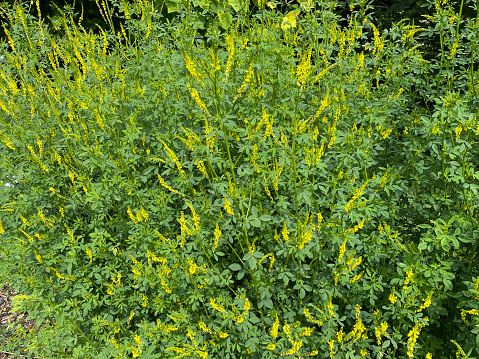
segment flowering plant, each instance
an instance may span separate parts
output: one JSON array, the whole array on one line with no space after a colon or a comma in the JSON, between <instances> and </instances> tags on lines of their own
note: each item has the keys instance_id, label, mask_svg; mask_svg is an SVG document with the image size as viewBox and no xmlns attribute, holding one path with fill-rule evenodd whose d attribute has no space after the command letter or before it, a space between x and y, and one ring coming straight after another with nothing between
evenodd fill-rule
<instances>
[{"instance_id":1,"label":"flowering plant","mask_svg":"<svg viewBox=\"0 0 479 359\"><path fill-rule=\"evenodd\" d=\"M364 1L352 2L347 20L334 13L335 2L303 1L282 13L274 5L259 4L255 11L230 0L234 13L219 12L217 20L230 25L201 30L195 2L174 2L181 16L164 23L152 3L139 0L133 3L112 1L112 9L124 14L124 23L94 34L66 16L56 37L45 23L27 15L20 5L5 13L7 42L2 45L6 63L0 71L0 140L2 181L17 177L19 183L1 189L0 273L26 292L17 303L40 321L51 323L40 333L22 333L29 352L51 358L178 358L183 357L268 358L284 357L386 358L437 357L456 352L465 358L476 348L478 311L479 269L477 265L477 175L473 167L477 157L477 53L477 23L465 25L452 5L439 1L423 28L400 22L383 32L369 16L370 7ZM441 33L441 60L428 62L422 58L420 36Z\"/></svg>"}]
</instances>

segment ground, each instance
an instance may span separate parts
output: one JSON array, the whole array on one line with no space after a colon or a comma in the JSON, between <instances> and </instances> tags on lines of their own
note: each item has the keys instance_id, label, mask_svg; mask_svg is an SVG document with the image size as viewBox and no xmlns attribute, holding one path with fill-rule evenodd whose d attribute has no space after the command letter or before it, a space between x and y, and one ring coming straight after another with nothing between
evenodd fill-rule
<instances>
[{"instance_id":1,"label":"ground","mask_svg":"<svg viewBox=\"0 0 479 359\"><path fill-rule=\"evenodd\" d=\"M35 321L26 319L27 313L15 313L12 311L11 302L12 298L17 294L8 283L1 283L0 286L0 353L0 359L15 359L34 358L31 356L24 356L16 355L10 351L4 350L7 341L12 338L12 328L15 328L19 325L26 329L31 329L35 327ZM19 349L21 349L21 343L19 343Z\"/></svg>"}]
</instances>

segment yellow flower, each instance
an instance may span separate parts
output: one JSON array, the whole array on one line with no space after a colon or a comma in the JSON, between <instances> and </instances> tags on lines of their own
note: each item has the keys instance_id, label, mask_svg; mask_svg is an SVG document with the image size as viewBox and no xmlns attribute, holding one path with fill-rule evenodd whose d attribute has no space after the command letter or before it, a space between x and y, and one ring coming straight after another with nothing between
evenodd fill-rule
<instances>
[{"instance_id":1,"label":"yellow flower","mask_svg":"<svg viewBox=\"0 0 479 359\"><path fill-rule=\"evenodd\" d=\"M424 303L416 310L416 313L420 312L424 309L428 308L431 304L431 300L433 292L430 292L426 299L424 299Z\"/></svg>"},{"instance_id":2,"label":"yellow flower","mask_svg":"<svg viewBox=\"0 0 479 359\"><path fill-rule=\"evenodd\" d=\"M281 25L282 30L287 30L287 29L296 27L296 18L299 14L300 12L299 10L295 10L289 12L283 17Z\"/></svg>"},{"instance_id":3,"label":"yellow flower","mask_svg":"<svg viewBox=\"0 0 479 359\"><path fill-rule=\"evenodd\" d=\"M173 193L178 194L184 197L185 195L172 188L171 186L167 185L164 179L158 174L159 182L163 187L169 190L169 191Z\"/></svg>"},{"instance_id":4,"label":"yellow flower","mask_svg":"<svg viewBox=\"0 0 479 359\"><path fill-rule=\"evenodd\" d=\"M289 232L287 228L286 222L284 222L284 225L282 233L283 237L285 242L288 242L289 238Z\"/></svg>"},{"instance_id":5,"label":"yellow flower","mask_svg":"<svg viewBox=\"0 0 479 359\"><path fill-rule=\"evenodd\" d=\"M338 263L340 263L345 253L346 250L347 238L348 240L347 236L344 241L339 250Z\"/></svg>"},{"instance_id":6,"label":"yellow flower","mask_svg":"<svg viewBox=\"0 0 479 359\"><path fill-rule=\"evenodd\" d=\"M270 332L271 336L274 336L272 337L276 338L278 334L279 323L279 319L276 313L275 322L273 324L272 328Z\"/></svg>"},{"instance_id":7,"label":"yellow flower","mask_svg":"<svg viewBox=\"0 0 479 359\"><path fill-rule=\"evenodd\" d=\"M92 253L90 249L86 246L86 252L90 260L90 263L92 263Z\"/></svg>"},{"instance_id":8,"label":"yellow flower","mask_svg":"<svg viewBox=\"0 0 479 359\"><path fill-rule=\"evenodd\" d=\"M208 179L209 179L208 175L204 162L201 160L195 162L195 163L197 167L204 176L205 177Z\"/></svg>"},{"instance_id":9,"label":"yellow flower","mask_svg":"<svg viewBox=\"0 0 479 359\"><path fill-rule=\"evenodd\" d=\"M238 89L237 94L233 100L233 104L238 99L245 90L252 78L254 73L253 64L254 63L251 63L246 73L246 76L244 81L240 88Z\"/></svg>"},{"instance_id":10,"label":"yellow flower","mask_svg":"<svg viewBox=\"0 0 479 359\"><path fill-rule=\"evenodd\" d=\"M456 140L459 140L460 138L461 133L463 129L461 124L460 124L456 127L455 132Z\"/></svg>"},{"instance_id":11,"label":"yellow flower","mask_svg":"<svg viewBox=\"0 0 479 359\"><path fill-rule=\"evenodd\" d=\"M225 203L224 208L227 213L231 215L234 215L233 209L231 208L231 204L226 197L225 195L224 197Z\"/></svg>"},{"instance_id":12,"label":"yellow flower","mask_svg":"<svg viewBox=\"0 0 479 359\"><path fill-rule=\"evenodd\" d=\"M409 284L410 280L413 275L413 271L411 266L406 274L406 277L404 281L403 290L406 291L407 289L407 285Z\"/></svg>"},{"instance_id":13,"label":"yellow flower","mask_svg":"<svg viewBox=\"0 0 479 359\"><path fill-rule=\"evenodd\" d=\"M417 340L419 336L421 330L424 326L425 325L421 323L417 323L409 332L408 335L407 354L408 358L413 358L414 356L414 347Z\"/></svg>"},{"instance_id":14,"label":"yellow flower","mask_svg":"<svg viewBox=\"0 0 479 359\"><path fill-rule=\"evenodd\" d=\"M276 347L277 346L273 343L270 343L267 347L267 349L273 351Z\"/></svg>"},{"instance_id":15,"label":"yellow flower","mask_svg":"<svg viewBox=\"0 0 479 359\"><path fill-rule=\"evenodd\" d=\"M333 339L328 342L329 346L330 356L331 359L334 359L334 353L335 355L334 348L334 341Z\"/></svg>"},{"instance_id":16,"label":"yellow flower","mask_svg":"<svg viewBox=\"0 0 479 359\"><path fill-rule=\"evenodd\" d=\"M191 96L195 101L200 108L208 117L212 118L212 117L209 112L206 105L202 100L199 95L196 89L192 88L189 83L187 83L187 87L191 94Z\"/></svg>"},{"instance_id":17,"label":"yellow flower","mask_svg":"<svg viewBox=\"0 0 479 359\"><path fill-rule=\"evenodd\" d=\"M300 340L298 341L292 341L292 348L286 352L282 353L281 352L281 356L286 356L294 354L299 351L299 350L302 346L302 341Z\"/></svg>"},{"instance_id":18,"label":"yellow flower","mask_svg":"<svg viewBox=\"0 0 479 359\"><path fill-rule=\"evenodd\" d=\"M210 299L210 305L216 310L222 313L226 313L226 310L224 308L217 304L215 299L211 298Z\"/></svg>"},{"instance_id":19,"label":"yellow flower","mask_svg":"<svg viewBox=\"0 0 479 359\"><path fill-rule=\"evenodd\" d=\"M344 334L343 329L343 327L341 327L340 331L337 332L336 335L338 343L341 343L343 339Z\"/></svg>"},{"instance_id":20,"label":"yellow flower","mask_svg":"<svg viewBox=\"0 0 479 359\"><path fill-rule=\"evenodd\" d=\"M201 74L197 71L194 63L185 51L184 54L184 58L185 64L188 70L193 77L199 82L203 79L202 78Z\"/></svg>"},{"instance_id":21,"label":"yellow flower","mask_svg":"<svg viewBox=\"0 0 479 359\"><path fill-rule=\"evenodd\" d=\"M311 59L312 47L310 47L308 51L304 54L302 60L298 66L296 72L298 78L297 81L297 86L304 86L305 83L310 74L311 70Z\"/></svg>"},{"instance_id":22,"label":"yellow flower","mask_svg":"<svg viewBox=\"0 0 479 359\"><path fill-rule=\"evenodd\" d=\"M200 219L192 205L189 203L187 203L187 204L190 209L192 213L192 217L194 224L196 230L198 231L200 228Z\"/></svg>"},{"instance_id":23,"label":"yellow flower","mask_svg":"<svg viewBox=\"0 0 479 359\"><path fill-rule=\"evenodd\" d=\"M334 307L332 303L332 298L330 295L329 299L327 308L328 308L330 318L332 318L336 316L336 315L333 310Z\"/></svg>"},{"instance_id":24,"label":"yellow flower","mask_svg":"<svg viewBox=\"0 0 479 359\"><path fill-rule=\"evenodd\" d=\"M397 296L395 294L395 287L393 287L391 293L389 297L389 301L393 304L395 304L397 301Z\"/></svg>"},{"instance_id":25,"label":"yellow flower","mask_svg":"<svg viewBox=\"0 0 479 359\"><path fill-rule=\"evenodd\" d=\"M369 181L366 181L361 188L357 190L351 199L348 203L345 208L346 213L347 212L351 210L355 201L360 197L368 182Z\"/></svg>"},{"instance_id":26,"label":"yellow flower","mask_svg":"<svg viewBox=\"0 0 479 359\"><path fill-rule=\"evenodd\" d=\"M218 223L216 223L216 227L214 233L215 239L213 251L215 251L218 245L218 240L222 233L220 229Z\"/></svg>"},{"instance_id":27,"label":"yellow flower","mask_svg":"<svg viewBox=\"0 0 479 359\"><path fill-rule=\"evenodd\" d=\"M311 335L315 328L313 327L306 327L302 333L300 333L300 336L311 336Z\"/></svg>"}]
</instances>

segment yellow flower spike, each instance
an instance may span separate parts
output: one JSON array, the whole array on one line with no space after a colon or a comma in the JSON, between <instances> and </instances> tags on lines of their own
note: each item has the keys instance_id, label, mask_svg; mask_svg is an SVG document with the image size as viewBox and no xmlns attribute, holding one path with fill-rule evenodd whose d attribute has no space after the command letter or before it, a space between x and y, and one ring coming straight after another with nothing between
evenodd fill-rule
<instances>
[{"instance_id":1,"label":"yellow flower spike","mask_svg":"<svg viewBox=\"0 0 479 359\"><path fill-rule=\"evenodd\" d=\"M89 250L88 246L84 247L86 248L86 252L89 258L90 263L92 263L92 253L90 249Z\"/></svg>"},{"instance_id":2,"label":"yellow flower spike","mask_svg":"<svg viewBox=\"0 0 479 359\"><path fill-rule=\"evenodd\" d=\"M267 180L265 175L263 176L264 182L264 188L266 193L271 200L273 200L273 198L267 184Z\"/></svg>"},{"instance_id":3,"label":"yellow flower spike","mask_svg":"<svg viewBox=\"0 0 479 359\"><path fill-rule=\"evenodd\" d=\"M225 314L226 312L226 310L221 306L217 304L215 299L214 298L210 298L210 305L216 310L221 313Z\"/></svg>"},{"instance_id":4,"label":"yellow flower spike","mask_svg":"<svg viewBox=\"0 0 479 359\"><path fill-rule=\"evenodd\" d=\"M292 338L289 324L288 324L286 320L283 326L283 331L291 342L292 342Z\"/></svg>"},{"instance_id":5,"label":"yellow flower spike","mask_svg":"<svg viewBox=\"0 0 479 359\"><path fill-rule=\"evenodd\" d=\"M364 271L362 271L362 272L350 279L349 283L353 283L361 279L361 278L364 273Z\"/></svg>"},{"instance_id":6,"label":"yellow flower spike","mask_svg":"<svg viewBox=\"0 0 479 359\"><path fill-rule=\"evenodd\" d=\"M343 242L339 250L338 260L338 264L339 263L341 262L346 250L346 248L348 237L346 237Z\"/></svg>"},{"instance_id":7,"label":"yellow flower spike","mask_svg":"<svg viewBox=\"0 0 479 359\"><path fill-rule=\"evenodd\" d=\"M225 73L225 82L228 80L231 70L233 62L233 58L235 54L235 39L234 34L226 34L226 38L227 50L229 54L228 56Z\"/></svg>"},{"instance_id":8,"label":"yellow flower spike","mask_svg":"<svg viewBox=\"0 0 479 359\"><path fill-rule=\"evenodd\" d=\"M213 132L214 132L213 128L209 126L207 118L205 116L205 134L207 146L210 152L213 152L214 148L216 133L212 134L214 135L209 135Z\"/></svg>"},{"instance_id":9,"label":"yellow flower spike","mask_svg":"<svg viewBox=\"0 0 479 359\"><path fill-rule=\"evenodd\" d=\"M159 182L163 187L167 189L171 192L182 196L183 198L185 195L174 189L170 186L166 184L165 180L158 174Z\"/></svg>"},{"instance_id":10,"label":"yellow flower spike","mask_svg":"<svg viewBox=\"0 0 479 359\"><path fill-rule=\"evenodd\" d=\"M148 214L144 208L142 206L140 209L140 213L143 218L144 218L145 222L148 221Z\"/></svg>"},{"instance_id":11,"label":"yellow flower spike","mask_svg":"<svg viewBox=\"0 0 479 359\"><path fill-rule=\"evenodd\" d=\"M130 323L130 322L133 318L135 314L133 311L130 313L130 315L128 319L128 323Z\"/></svg>"},{"instance_id":12,"label":"yellow flower spike","mask_svg":"<svg viewBox=\"0 0 479 359\"><path fill-rule=\"evenodd\" d=\"M362 194L369 181L370 180L367 180L360 189L356 190L355 194L353 196L346 206L345 205L345 210L346 212L350 211L353 207L354 203Z\"/></svg>"},{"instance_id":13,"label":"yellow flower spike","mask_svg":"<svg viewBox=\"0 0 479 359\"><path fill-rule=\"evenodd\" d=\"M286 222L284 222L283 230L282 232L283 238L285 242L288 242L289 238L289 232L287 228Z\"/></svg>"},{"instance_id":14,"label":"yellow flower spike","mask_svg":"<svg viewBox=\"0 0 479 359\"><path fill-rule=\"evenodd\" d=\"M455 131L456 141L460 139L460 136L463 129L461 124L460 124L456 127Z\"/></svg>"},{"instance_id":15,"label":"yellow flower spike","mask_svg":"<svg viewBox=\"0 0 479 359\"><path fill-rule=\"evenodd\" d=\"M246 316L248 314L249 310L251 307L251 305L248 298L245 298L245 302L243 308L243 316Z\"/></svg>"},{"instance_id":16,"label":"yellow flower spike","mask_svg":"<svg viewBox=\"0 0 479 359\"><path fill-rule=\"evenodd\" d=\"M433 292L430 292L427 297L422 301L424 301L422 305L416 310L416 313L420 312L425 309L426 309L431 305L431 301Z\"/></svg>"},{"instance_id":17,"label":"yellow flower spike","mask_svg":"<svg viewBox=\"0 0 479 359\"><path fill-rule=\"evenodd\" d=\"M226 213L231 214L229 215L234 215L233 209L231 208L231 204L227 198L225 197L227 196L223 196L225 201L224 210L225 208Z\"/></svg>"},{"instance_id":18,"label":"yellow flower spike","mask_svg":"<svg viewBox=\"0 0 479 359\"><path fill-rule=\"evenodd\" d=\"M403 286L403 290L406 291L411 278L413 275L413 271L412 266L411 266L406 274L406 278L405 278Z\"/></svg>"},{"instance_id":19,"label":"yellow flower spike","mask_svg":"<svg viewBox=\"0 0 479 359\"><path fill-rule=\"evenodd\" d=\"M329 299L327 307L328 309L330 318L332 318L336 317L336 315L333 310L334 308L333 304L332 303L332 298L333 297L329 296Z\"/></svg>"},{"instance_id":20,"label":"yellow flower spike","mask_svg":"<svg viewBox=\"0 0 479 359\"><path fill-rule=\"evenodd\" d=\"M298 340L300 341L292 341L292 348L286 352L281 353L281 356L285 356L292 355L298 352L299 350L302 346L302 340Z\"/></svg>"},{"instance_id":21,"label":"yellow flower spike","mask_svg":"<svg viewBox=\"0 0 479 359\"><path fill-rule=\"evenodd\" d=\"M311 336L311 335L315 328L313 327L308 327L304 328L303 332L302 332L298 335L303 336L309 336L307 337ZM342 332L342 329L341 330Z\"/></svg>"},{"instance_id":22,"label":"yellow flower spike","mask_svg":"<svg viewBox=\"0 0 479 359\"><path fill-rule=\"evenodd\" d=\"M473 287L475 291L479 291L479 275L475 280ZM470 292L472 293L471 294L475 299L479 299L479 294L475 293Z\"/></svg>"},{"instance_id":23,"label":"yellow flower spike","mask_svg":"<svg viewBox=\"0 0 479 359\"><path fill-rule=\"evenodd\" d=\"M42 256L37 252L35 252L35 256L37 260L39 263L43 263Z\"/></svg>"},{"instance_id":24,"label":"yellow flower spike","mask_svg":"<svg viewBox=\"0 0 479 359\"><path fill-rule=\"evenodd\" d=\"M298 10L294 10L289 12L282 18L281 28L284 32L285 31L288 29L296 27L296 17L299 15L300 11Z\"/></svg>"},{"instance_id":25,"label":"yellow flower spike","mask_svg":"<svg viewBox=\"0 0 479 359\"><path fill-rule=\"evenodd\" d=\"M313 117L311 121L312 122L314 122L321 114L330 104L329 93L329 88L324 98L321 102L321 104L319 108Z\"/></svg>"},{"instance_id":26,"label":"yellow flower spike","mask_svg":"<svg viewBox=\"0 0 479 359\"><path fill-rule=\"evenodd\" d=\"M162 142L169 157L176 165L181 174L185 174L185 173L180 162L179 161L175 153L168 147L164 141L160 141Z\"/></svg>"},{"instance_id":27,"label":"yellow flower spike","mask_svg":"<svg viewBox=\"0 0 479 359\"><path fill-rule=\"evenodd\" d=\"M327 343L329 344L330 358L333 359L334 359L334 353L335 355L334 346L334 342L336 342L332 339Z\"/></svg>"},{"instance_id":28,"label":"yellow flower spike","mask_svg":"<svg viewBox=\"0 0 479 359\"><path fill-rule=\"evenodd\" d=\"M199 328L205 332L210 334L214 334L214 332L212 330L208 329L205 323L200 319L199 323L198 324Z\"/></svg>"},{"instance_id":29,"label":"yellow flower spike","mask_svg":"<svg viewBox=\"0 0 479 359\"><path fill-rule=\"evenodd\" d=\"M127 213L132 222L136 223L137 221L137 219L133 214L131 209L128 205L127 212Z\"/></svg>"},{"instance_id":30,"label":"yellow flower spike","mask_svg":"<svg viewBox=\"0 0 479 359\"><path fill-rule=\"evenodd\" d=\"M278 335L279 323L279 319L277 314L275 314L275 320L271 329L270 333L273 338L276 338Z\"/></svg>"},{"instance_id":31,"label":"yellow flower spike","mask_svg":"<svg viewBox=\"0 0 479 359\"><path fill-rule=\"evenodd\" d=\"M389 296L389 298L388 298L391 303L391 304L395 304L396 303L398 298L395 294L395 287L393 287Z\"/></svg>"},{"instance_id":32,"label":"yellow flower spike","mask_svg":"<svg viewBox=\"0 0 479 359\"><path fill-rule=\"evenodd\" d=\"M414 356L414 349L415 343L416 343L419 336L421 330L425 325L419 322L410 330L407 336L408 336L407 351L407 353L406 353L409 358L413 358Z\"/></svg>"},{"instance_id":33,"label":"yellow flower spike","mask_svg":"<svg viewBox=\"0 0 479 359\"><path fill-rule=\"evenodd\" d=\"M277 231L277 229L275 229L274 239L275 239L278 244L280 243L279 240L280 237Z\"/></svg>"},{"instance_id":34,"label":"yellow flower spike","mask_svg":"<svg viewBox=\"0 0 479 359\"><path fill-rule=\"evenodd\" d=\"M301 87L304 86L311 72L311 61L312 47L310 46L308 50L303 56L301 61L297 68L296 72L297 76L297 86Z\"/></svg>"},{"instance_id":35,"label":"yellow flower spike","mask_svg":"<svg viewBox=\"0 0 479 359\"><path fill-rule=\"evenodd\" d=\"M245 90L252 78L254 73L253 63L251 63L246 73L246 76L244 81L240 88L237 90L237 94L233 100L233 103L236 102L241 95Z\"/></svg>"},{"instance_id":36,"label":"yellow flower spike","mask_svg":"<svg viewBox=\"0 0 479 359\"><path fill-rule=\"evenodd\" d=\"M190 92L191 96L195 101L200 108L207 116L207 117L212 118L212 117L208 110L206 105L202 100L196 89L192 88L189 83L187 83L187 87Z\"/></svg>"},{"instance_id":37,"label":"yellow flower spike","mask_svg":"<svg viewBox=\"0 0 479 359\"><path fill-rule=\"evenodd\" d=\"M187 203L188 207L189 207L191 212L192 212L192 217L195 229L196 230L198 231L200 228L200 219L192 205L189 203Z\"/></svg>"},{"instance_id":38,"label":"yellow flower spike","mask_svg":"<svg viewBox=\"0 0 479 359\"><path fill-rule=\"evenodd\" d=\"M200 171L203 174L204 178L205 176L208 180L209 178L204 162L201 160L196 160L195 164Z\"/></svg>"},{"instance_id":39,"label":"yellow flower spike","mask_svg":"<svg viewBox=\"0 0 479 359\"><path fill-rule=\"evenodd\" d=\"M362 256L360 256L360 257L356 259L356 260L349 268L350 272L351 271L356 268L356 267L362 263Z\"/></svg>"},{"instance_id":40,"label":"yellow flower spike","mask_svg":"<svg viewBox=\"0 0 479 359\"><path fill-rule=\"evenodd\" d=\"M183 53L185 64L190 74L199 82L201 82L202 78L201 74L198 72L194 63L186 52Z\"/></svg>"},{"instance_id":41,"label":"yellow flower spike","mask_svg":"<svg viewBox=\"0 0 479 359\"><path fill-rule=\"evenodd\" d=\"M218 223L216 223L216 227L214 233L215 240L214 245L213 252L215 251L218 245L219 239L222 233L219 227Z\"/></svg>"},{"instance_id":42,"label":"yellow flower spike","mask_svg":"<svg viewBox=\"0 0 479 359\"><path fill-rule=\"evenodd\" d=\"M139 222L142 222L143 221L143 217L142 216L140 211L139 213L139 211L135 209L136 216L136 220Z\"/></svg>"}]
</instances>

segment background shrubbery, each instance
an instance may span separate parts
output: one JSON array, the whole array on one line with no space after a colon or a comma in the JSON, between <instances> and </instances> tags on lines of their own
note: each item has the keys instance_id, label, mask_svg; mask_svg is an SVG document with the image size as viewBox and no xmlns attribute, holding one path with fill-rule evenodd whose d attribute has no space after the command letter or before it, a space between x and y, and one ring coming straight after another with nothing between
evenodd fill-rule
<instances>
[{"instance_id":1,"label":"background shrubbery","mask_svg":"<svg viewBox=\"0 0 479 359\"><path fill-rule=\"evenodd\" d=\"M247 2L230 1L212 10L217 25L205 26L196 2L177 2L178 16L167 22L149 1L111 2L110 9L124 17L119 27L104 13L109 27L93 33L67 14L54 23L29 15L21 5L6 10L4 57L0 74L0 163L2 184L18 182L1 190L0 275L27 293L15 299L16 308L27 309L43 328L39 333L16 332L32 354L50 358L167 358L171 357L250 358L302 357L367 358L471 358L479 354L479 270L477 262L478 218L478 50L479 17L462 17L478 11L475 1L427 3L429 14L414 24L406 19L383 28L369 18L370 8L366 1L350 3L347 18L337 15L335 1L306 1L279 11L279 4L262 1L252 13ZM431 57L430 38L439 40Z\"/></svg>"}]
</instances>

